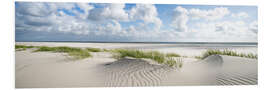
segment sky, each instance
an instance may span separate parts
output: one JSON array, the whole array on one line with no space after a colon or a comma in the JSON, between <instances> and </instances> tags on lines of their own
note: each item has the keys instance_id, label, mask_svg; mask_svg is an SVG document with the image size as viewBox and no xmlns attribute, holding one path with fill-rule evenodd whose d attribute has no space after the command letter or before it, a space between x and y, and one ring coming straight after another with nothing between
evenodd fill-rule
<instances>
[{"instance_id":1,"label":"sky","mask_svg":"<svg viewBox=\"0 0 270 90\"><path fill-rule=\"evenodd\" d=\"M257 6L231 6L209 5L192 5L170 4L134 4L100 3L86 3L42 2L15 2L15 41L95 41L118 42L257 42L258 26Z\"/></svg>"}]
</instances>

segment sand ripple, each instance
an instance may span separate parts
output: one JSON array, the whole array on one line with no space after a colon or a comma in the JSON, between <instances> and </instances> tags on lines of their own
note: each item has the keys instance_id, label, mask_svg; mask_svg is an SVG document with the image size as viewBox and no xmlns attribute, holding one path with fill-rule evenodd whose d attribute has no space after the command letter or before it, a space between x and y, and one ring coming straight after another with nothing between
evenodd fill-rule
<instances>
[{"instance_id":1,"label":"sand ripple","mask_svg":"<svg viewBox=\"0 0 270 90\"><path fill-rule=\"evenodd\" d=\"M123 59L112 63L106 64L106 72L108 73L106 78L107 82L106 81L106 86L114 86L118 87L125 86L159 86L162 80L166 78L166 74L171 68L167 66L161 65L148 64L150 63L148 62L143 60L135 59Z\"/></svg>"},{"instance_id":2,"label":"sand ripple","mask_svg":"<svg viewBox=\"0 0 270 90\"><path fill-rule=\"evenodd\" d=\"M258 80L257 79L257 61L255 60L238 60L240 59L244 59L242 58L227 56L213 55L200 62L200 64L208 65L206 66L211 68L205 68L203 69L212 70L216 71L212 74L216 74L216 81L218 85L256 85Z\"/></svg>"}]
</instances>

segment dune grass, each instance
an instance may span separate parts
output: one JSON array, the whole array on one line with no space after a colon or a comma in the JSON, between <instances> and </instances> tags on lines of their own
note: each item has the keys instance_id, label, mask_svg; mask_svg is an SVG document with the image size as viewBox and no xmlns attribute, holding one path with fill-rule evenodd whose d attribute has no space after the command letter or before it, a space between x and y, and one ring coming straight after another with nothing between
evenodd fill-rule
<instances>
[{"instance_id":1,"label":"dune grass","mask_svg":"<svg viewBox=\"0 0 270 90\"><path fill-rule=\"evenodd\" d=\"M201 56L194 56L194 58L199 59L203 59L203 57Z\"/></svg>"},{"instance_id":2,"label":"dune grass","mask_svg":"<svg viewBox=\"0 0 270 90\"><path fill-rule=\"evenodd\" d=\"M118 53L114 55L114 58L118 58L116 59L127 57L131 57L140 59L144 58L146 59L150 59L155 61L160 64L165 64L171 67L176 65L177 64L175 60L174 61L172 57L176 56L178 57L181 55L173 54L174 55L170 54L169 55L167 54L161 53L157 51L149 51L145 52L147 51L137 50L121 49L116 49L112 52Z\"/></svg>"},{"instance_id":3,"label":"dune grass","mask_svg":"<svg viewBox=\"0 0 270 90\"><path fill-rule=\"evenodd\" d=\"M111 52L113 50L107 49L103 49L104 52Z\"/></svg>"},{"instance_id":4,"label":"dune grass","mask_svg":"<svg viewBox=\"0 0 270 90\"><path fill-rule=\"evenodd\" d=\"M169 57L182 57L178 54L174 53L167 53L166 56Z\"/></svg>"},{"instance_id":5,"label":"dune grass","mask_svg":"<svg viewBox=\"0 0 270 90\"><path fill-rule=\"evenodd\" d=\"M18 51L21 50L25 50L29 48L36 48L38 49L33 52L44 52L48 51L55 52L68 53L68 55L75 57L77 59L82 59L87 58L93 56L88 52L101 52L105 51L108 52L111 50L96 48L88 48L84 49L71 47L62 46L58 47L54 47L40 46L33 46L19 45L15 45L15 49Z\"/></svg>"},{"instance_id":6,"label":"dune grass","mask_svg":"<svg viewBox=\"0 0 270 90\"><path fill-rule=\"evenodd\" d=\"M248 54L242 53L237 53L237 52L225 49L226 50L220 50L211 49L207 50L206 52L204 52L202 56L197 56L194 58L198 57L197 58L203 59L211 55L217 55L215 54L219 55L222 55L235 56L248 58L257 59L257 54L249 53Z\"/></svg>"},{"instance_id":7,"label":"dune grass","mask_svg":"<svg viewBox=\"0 0 270 90\"><path fill-rule=\"evenodd\" d=\"M15 50L25 50L29 48L34 48L34 46L30 46L20 45L15 45Z\"/></svg>"},{"instance_id":8,"label":"dune grass","mask_svg":"<svg viewBox=\"0 0 270 90\"><path fill-rule=\"evenodd\" d=\"M145 51L139 50L121 49L113 49L113 50L94 48L85 48L85 49L70 47L63 46L57 47L37 46L32 46L16 45L15 48L17 49L24 48L22 49L31 48L38 48L33 52L55 52L66 53L71 56L72 56L77 59L82 59L87 58L93 56L88 52L110 52L114 53L113 57L118 59L126 57L131 57L140 59L144 58L146 59L150 59L155 61L160 64L165 64L171 67L176 66L178 65L179 67L183 65L181 64L183 63L179 64L173 59L176 58L181 57L181 56L175 53L166 53L168 54L157 52L159 51Z\"/></svg>"},{"instance_id":9,"label":"dune grass","mask_svg":"<svg viewBox=\"0 0 270 90\"><path fill-rule=\"evenodd\" d=\"M119 58L129 57L138 58L144 58L151 59L159 63L164 63L165 59L165 54L160 53L156 51L154 51L144 52L140 50L136 50L120 49L115 49L114 52L119 53L114 57Z\"/></svg>"},{"instance_id":10,"label":"dune grass","mask_svg":"<svg viewBox=\"0 0 270 90\"><path fill-rule=\"evenodd\" d=\"M102 52L103 50L99 48L85 48L90 52Z\"/></svg>"},{"instance_id":11,"label":"dune grass","mask_svg":"<svg viewBox=\"0 0 270 90\"><path fill-rule=\"evenodd\" d=\"M92 54L88 53L88 50L80 49L81 48L66 47L62 46L64 47L53 47L41 46L36 50L34 51L37 52L42 52L46 51L44 52L48 51L55 52L68 53L68 55L72 56L76 59L82 59L87 58L92 56L90 55Z\"/></svg>"},{"instance_id":12,"label":"dune grass","mask_svg":"<svg viewBox=\"0 0 270 90\"><path fill-rule=\"evenodd\" d=\"M165 63L169 66L171 67L177 64L177 62L175 60L171 59L169 61L168 59Z\"/></svg>"}]
</instances>

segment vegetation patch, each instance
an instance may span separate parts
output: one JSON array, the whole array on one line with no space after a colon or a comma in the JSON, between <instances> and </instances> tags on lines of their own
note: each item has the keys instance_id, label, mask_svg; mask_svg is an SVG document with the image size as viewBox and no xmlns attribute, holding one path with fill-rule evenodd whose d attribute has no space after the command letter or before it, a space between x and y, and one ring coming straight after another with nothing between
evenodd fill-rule
<instances>
[{"instance_id":1,"label":"vegetation patch","mask_svg":"<svg viewBox=\"0 0 270 90\"><path fill-rule=\"evenodd\" d=\"M172 58L173 57L169 55L169 57L167 54L161 53L157 51L148 51L148 52L140 50L136 50L122 49L116 49L112 51L117 54L114 55L114 58L121 59L119 58L130 57L141 59L144 58L153 60L160 64L165 64L172 67L173 66L175 66L177 64L175 60ZM179 56L181 55L177 55L177 58ZM175 56L176 56L176 55L172 55Z\"/></svg>"},{"instance_id":2,"label":"vegetation patch","mask_svg":"<svg viewBox=\"0 0 270 90\"><path fill-rule=\"evenodd\" d=\"M174 60L167 60L166 63L168 65L171 67L175 65L176 65L176 61Z\"/></svg>"},{"instance_id":3,"label":"vegetation patch","mask_svg":"<svg viewBox=\"0 0 270 90\"><path fill-rule=\"evenodd\" d=\"M181 57L181 56L175 53L167 53L166 56L169 57Z\"/></svg>"},{"instance_id":4,"label":"vegetation patch","mask_svg":"<svg viewBox=\"0 0 270 90\"><path fill-rule=\"evenodd\" d=\"M34 48L34 46L30 46L20 45L15 45L15 50L22 51L20 50L25 50L29 48Z\"/></svg>"},{"instance_id":5,"label":"vegetation patch","mask_svg":"<svg viewBox=\"0 0 270 90\"><path fill-rule=\"evenodd\" d=\"M66 53L71 56L72 56L77 59L82 59L86 58L91 57L91 54L88 52L111 52L114 54L113 57L118 59L126 57L131 57L139 59L145 58L146 59L150 59L155 61L160 64L165 64L171 67L176 66L182 66L182 63L180 64L177 63L175 59L176 58L180 58L181 56L175 53L166 53L168 54L157 52L159 51L144 51L140 50L122 49L113 49L113 50L94 48L88 48L84 49L71 47L62 46L58 47L37 46L30 46L20 45L16 45L15 48L18 49L24 49L24 50L28 48L38 48L33 52L53 52Z\"/></svg>"},{"instance_id":6,"label":"vegetation patch","mask_svg":"<svg viewBox=\"0 0 270 90\"><path fill-rule=\"evenodd\" d=\"M203 53L202 57L198 56L196 57L201 57L199 58L203 59L211 55L222 55L235 56L248 58L257 59L257 54L249 53L248 54L242 53L238 53L234 51L228 50L220 50L211 49L207 50L207 51Z\"/></svg>"},{"instance_id":7,"label":"vegetation patch","mask_svg":"<svg viewBox=\"0 0 270 90\"><path fill-rule=\"evenodd\" d=\"M102 49L98 48L86 48L88 51L93 52L102 52Z\"/></svg>"},{"instance_id":8,"label":"vegetation patch","mask_svg":"<svg viewBox=\"0 0 270 90\"><path fill-rule=\"evenodd\" d=\"M203 57L201 56L194 56L194 58L199 59L203 59Z\"/></svg>"},{"instance_id":9,"label":"vegetation patch","mask_svg":"<svg viewBox=\"0 0 270 90\"><path fill-rule=\"evenodd\" d=\"M112 50L107 49L103 49L104 52L110 52Z\"/></svg>"},{"instance_id":10,"label":"vegetation patch","mask_svg":"<svg viewBox=\"0 0 270 90\"><path fill-rule=\"evenodd\" d=\"M82 59L87 58L92 56L90 55L92 54L88 53L88 50L84 50L79 48L67 47L54 47L40 46L42 47L38 47L37 51L36 49L35 52L39 52L50 51L55 52L68 53L68 55L75 57L77 59Z\"/></svg>"},{"instance_id":11,"label":"vegetation patch","mask_svg":"<svg viewBox=\"0 0 270 90\"><path fill-rule=\"evenodd\" d=\"M114 57L119 58L129 57L138 58L146 58L151 59L159 63L164 63L165 59L165 54L160 53L156 51L144 52L140 50L136 50L120 49L116 49L113 51L119 53Z\"/></svg>"}]
</instances>

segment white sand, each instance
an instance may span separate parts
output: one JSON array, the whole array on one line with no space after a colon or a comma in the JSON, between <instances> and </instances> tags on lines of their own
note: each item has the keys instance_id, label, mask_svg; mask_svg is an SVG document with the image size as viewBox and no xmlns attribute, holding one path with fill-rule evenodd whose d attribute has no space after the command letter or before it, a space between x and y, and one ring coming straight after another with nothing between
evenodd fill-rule
<instances>
[{"instance_id":1,"label":"white sand","mask_svg":"<svg viewBox=\"0 0 270 90\"><path fill-rule=\"evenodd\" d=\"M104 64L109 62L113 62L115 59L110 58L107 53L99 53L93 54L96 56L92 58L86 58L88 59L74 61L73 59L70 59L64 54L45 52L37 52L33 53L29 50L26 51L16 51L16 63L15 67L16 71L16 76L15 80L16 84L16 88L43 88L66 87L97 87L104 86L104 75L106 75L104 71Z\"/></svg>"},{"instance_id":2,"label":"white sand","mask_svg":"<svg viewBox=\"0 0 270 90\"><path fill-rule=\"evenodd\" d=\"M209 57L204 60L192 63L185 64L181 69L175 72L169 74L168 79L163 81L163 85L169 86L189 85L256 85L257 83L257 73L258 73L257 69L258 65L257 60L250 59L238 57L213 55Z\"/></svg>"},{"instance_id":3,"label":"white sand","mask_svg":"<svg viewBox=\"0 0 270 90\"><path fill-rule=\"evenodd\" d=\"M80 48L89 47L104 48L108 49L119 48L132 48L149 47L143 50L155 50L163 52L174 52L179 54L188 56L188 58L183 58L184 63L182 68L173 68L163 65L152 64L145 60L131 59L125 59L116 61L115 59L111 58L111 54L106 52L92 53L93 57L80 60L71 60L70 57L63 53L39 52L32 52L31 48L25 51L16 51L15 60L16 58L16 79L16 88L40 88L63 87L91 87L124 86L147 86L190 85L257 85L257 60L238 57L224 56L212 56L204 60L198 61L193 56L199 55L210 47L184 47L164 48L167 44L135 44L105 43L71 43L25 42L16 42L16 44L39 46L59 46L82 47ZM249 53L257 53L257 47L223 47L219 49L229 48L240 52ZM163 47L161 48L151 48L153 47Z\"/></svg>"}]
</instances>

